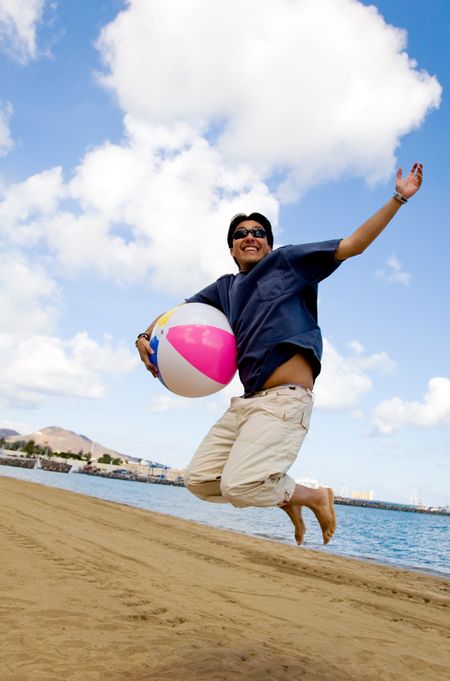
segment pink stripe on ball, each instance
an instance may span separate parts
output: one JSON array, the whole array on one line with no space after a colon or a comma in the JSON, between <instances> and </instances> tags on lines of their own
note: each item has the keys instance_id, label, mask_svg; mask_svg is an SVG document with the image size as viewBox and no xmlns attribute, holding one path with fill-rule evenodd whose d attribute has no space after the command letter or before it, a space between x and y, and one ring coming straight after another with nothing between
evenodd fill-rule
<instances>
[{"instance_id":1,"label":"pink stripe on ball","mask_svg":"<svg viewBox=\"0 0 450 681\"><path fill-rule=\"evenodd\" d=\"M168 329L166 337L172 346L196 369L216 382L226 385L232 378L236 370L236 350L234 336L227 331L212 326L195 324L197 325L189 325L175 326Z\"/></svg>"}]
</instances>

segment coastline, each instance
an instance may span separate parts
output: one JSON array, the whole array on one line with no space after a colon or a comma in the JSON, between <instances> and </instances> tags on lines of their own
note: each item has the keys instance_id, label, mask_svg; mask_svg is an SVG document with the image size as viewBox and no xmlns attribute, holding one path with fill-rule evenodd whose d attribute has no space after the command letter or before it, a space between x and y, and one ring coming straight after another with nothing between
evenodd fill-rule
<instances>
[{"instance_id":1,"label":"coastline","mask_svg":"<svg viewBox=\"0 0 450 681\"><path fill-rule=\"evenodd\" d=\"M152 484L162 484L170 486L184 487L182 480L170 480L163 478L133 474L122 467L117 471L107 471L87 466L71 471L72 465L66 461L54 460L41 456L29 458L14 456L8 456L4 454L5 450L0 450L0 465L30 469L41 468L49 471L66 473L70 472L104 478L130 481ZM379 500L371 500L352 498L335 495L334 503L337 505L350 506L380 510L389 510L430 515L450 516L450 507L417 506L409 504Z\"/></svg>"},{"instance_id":2,"label":"coastline","mask_svg":"<svg viewBox=\"0 0 450 681\"><path fill-rule=\"evenodd\" d=\"M390 510L400 512L416 513L429 515L450 516L450 511L449 511L442 507L426 507L416 506L394 502L390 502L377 500L366 500L343 497L336 495L334 503L337 505L352 506L377 510Z\"/></svg>"},{"instance_id":3,"label":"coastline","mask_svg":"<svg viewBox=\"0 0 450 681\"><path fill-rule=\"evenodd\" d=\"M447 651L450 582L446 579L350 559L221 530L164 515L3 476L0 480L2 511L0 518L1 586L4 635L0 641L0 676L3 681L162 681L166 679L193 681L216 680L263 681L304 677L314 681L382 680L443 681L447 676L450 655Z\"/></svg>"},{"instance_id":4,"label":"coastline","mask_svg":"<svg viewBox=\"0 0 450 681\"><path fill-rule=\"evenodd\" d=\"M318 525L305 513L308 530L304 548L354 559L437 576L450 579L449 563L448 528L447 519L429 514L400 513L382 509L375 513L370 509L340 505L335 508L338 515L339 530L330 545L324 548ZM228 505L212 508L188 494L184 488L161 485L143 485L127 480L120 480L90 475L72 475L60 474L39 469L27 470L0 466L0 477L10 477L70 491L88 496L181 518L225 530L294 546L289 524L270 509L248 508L245 513Z\"/></svg>"}]
</instances>

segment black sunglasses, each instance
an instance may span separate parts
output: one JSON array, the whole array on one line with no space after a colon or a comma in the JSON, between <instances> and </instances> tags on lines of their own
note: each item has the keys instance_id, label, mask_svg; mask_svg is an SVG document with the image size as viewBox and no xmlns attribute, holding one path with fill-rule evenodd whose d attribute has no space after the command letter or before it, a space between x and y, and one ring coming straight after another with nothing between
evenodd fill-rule
<instances>
[{"instance_id":1,"label":"black sunglasses","mask_svg":"<svg viewBox=\"0 0 450 681\"><path fill-rule=\"evenodd\" d=\"M255 238L260 238L262 239L267 237L267 233L263 228L259 228L249 229L242 228L236 230L233 234L233 240L246 238L250 234Z\"/></svg>"}]
</instances>

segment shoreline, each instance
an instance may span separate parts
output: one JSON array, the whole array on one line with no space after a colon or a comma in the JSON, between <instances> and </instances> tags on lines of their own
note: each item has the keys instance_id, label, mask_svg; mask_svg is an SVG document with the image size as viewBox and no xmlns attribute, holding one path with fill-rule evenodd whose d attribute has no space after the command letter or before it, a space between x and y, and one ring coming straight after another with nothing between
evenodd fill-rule
<instances>
[{"instance_id":1,"label":"shoreline","mask_svg":"<svg viewBox=\"0 0 450 681\"><path fill-rule=\"evenodd\" d=\"M88 466L75 470L71 470L72 465L65 462L56 462L41 456L30 458L0 455L0 465L31 469L42 468L52 472L56 472L80 474L103 478L122 480L152 484L160 484L177 487L185 487L183 482L150 476L146 477L134 474L125 475L122 468L120 472L95 470L95 466L91 471ZM450 516L449 507L416 506L402 503L378 500L355 499L341 496L336 494L334 500L335 505L352 506L366 508L433 515Z\"/></svg>"},{"instance_id":2,"label":"shoreline","mask_svg":"<svg viewBox=\"0 0 450 681\"><path fill-rule=\"evenodd\" d=\"M335 495L334 503L337 505L353 506L373 509L378 510L389 510L401 512L416 513L429 515L450 516L450 511L440 507L425 507L415 506L393 502L374 500L370 500L354 499Z\"/></svg>"},{"instance_id":3,"label":"shoreline","mask_svg":"<svg viewBox=\"0 0 450 681\"><path fill-rule=\"evenodd\" d=\"M277 543L56 488L1 476L0 549L3 563L0 578L4 634L0 641L0 676L3 681L172 681L281 681L287 678L307 678L311 681L387 681L445 681L450 663L448 617L450 605L450 583L447 579Z\"/></svg>"},{"instance_id":4,"label":"shoreline","mask_svg":"<svg viewBox=\"0 0 450 681\"><path fill-rule=\"evenodd\" d=\"M362 551L363 546L362 542L353 552L350 547L335 546L332 541L327 547L323 547L321 543L308 543L300 548L300 550L311 550L325 555L329 554L373 565L380 565L450 580L450 572L438 565L430 566L425 563L402 561L379 553L375 554L370 550L365 555ZM174 506L178 510L170 512L167 507L161 508L138 504L128 499L111 496L84 489L72 489L64 485L53 484L49 482L55 478L49 475L47 480L36 480L25 477L5 476L0 475L0 480L4 477L17 480L23 480L51 489L64 489L79 495L95 499L102 499L111 503L138 508L165 516L185 519L180 512L179 504ZM237 526L238 524L217 521L211 522L201 517L197 517L188 512L187 521L197 523L202 527L209 527L216 528L221 531L236 533L245 537L254 537L258 539L296 548L289 533L284 537L259 532L254 527L246 529ZM103 476L87 476L97 478L103 478ZM62 475L63 479L67 479L67 475ZM57 475L55 480L61 477Z\"/></svg>"}]
</instances>

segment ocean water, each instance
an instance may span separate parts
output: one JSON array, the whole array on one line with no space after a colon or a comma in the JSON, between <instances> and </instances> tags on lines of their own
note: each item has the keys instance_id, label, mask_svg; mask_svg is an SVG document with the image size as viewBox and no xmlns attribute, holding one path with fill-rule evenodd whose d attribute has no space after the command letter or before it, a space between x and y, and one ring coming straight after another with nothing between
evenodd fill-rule
<instances>
[{"instance_id":1,"label":"ocean water","mask_svg":"<svg viewBox=\"0 0 450 681\"><path fill-rule=\"evenodd\" d=\"M304 518L308 528L304 547L329 553L450 577L450 517L337 505L336 510L338 529L330 545L322 546L320 529L312 513L305 508ZM91 496L179 517L212 526L294 545L293 533L289 519L283 512L275 508L264 509L250 508L241 510L225 504L211 504L198 500L184 488L109 479L78 474L67 474L0 466L0 475L26 480Z\"/></svg>"}]
</instances>

